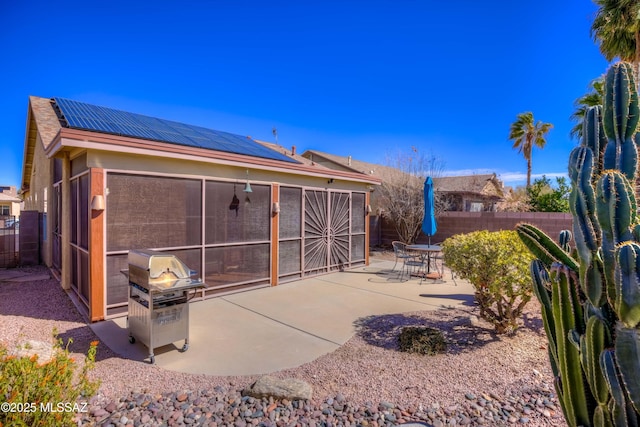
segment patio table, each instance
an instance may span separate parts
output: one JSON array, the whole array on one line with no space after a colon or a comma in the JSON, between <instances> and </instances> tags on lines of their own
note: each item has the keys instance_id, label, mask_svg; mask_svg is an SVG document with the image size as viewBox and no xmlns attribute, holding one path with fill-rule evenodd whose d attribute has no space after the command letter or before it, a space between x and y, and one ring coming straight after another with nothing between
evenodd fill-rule
<instances>
[{"instance_id":1,"label":"patio table","mask_svg":"<svg viewBox=\"0 0 640 427\"><path fill-rule=\"evenodd\" d=\"M442 249L440 245L435 245L416 244L412 245L409 245L405 248L408 250L414 251L419 253L423 263L426 257L427 260L427 274L429 274L430 270L431 254L440 252Z\"/></svg>"}]
</instances>

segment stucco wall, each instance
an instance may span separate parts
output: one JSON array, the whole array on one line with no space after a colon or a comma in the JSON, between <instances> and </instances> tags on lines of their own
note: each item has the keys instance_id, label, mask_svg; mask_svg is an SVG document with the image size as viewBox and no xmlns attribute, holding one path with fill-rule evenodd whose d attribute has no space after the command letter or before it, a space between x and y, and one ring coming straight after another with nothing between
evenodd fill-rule
<instances>
[{"instance_id":1,"label":"stucco wall","mask_svg":"<svg viewBox=\"0 0 640 427\"><path fill-rule=\"evenodd\" d=\"M35 211L47 214L50 200L53 188L51 183L52 171L52 160L47 158L44 152L43 146L40 134L38 133L34 151L32 172L29 189L24 195L24 210ZM41 252L43 261L47 266L51 266L51 260L49 246L51 241L50 236L51 227L49 223L50 219L50 215L43 215L42 218L46 218L46 233L43 237Z\"/></svg>"},{"instance_id":2,"label":"stucco wall","mask_svg":"<svg viewBox=\"0 0 640 427\"><path fill-rule=\"evenodd\" d=\"M561 230L567 229L572 230L572 216L567 213L552 213L530 212L522 213L500 212L446 212L438 221L437 234L431 238L431 242L440 242L453 235L467 233L479 230L497 231L502 230L513 230L517 224L523 222L533 224L544 231L555 240ZM371 237L370 242L371 246L390 245L392 241L399 239L393 226L390 222L378 217L371 217ZM417 242L422 243L427 243L427 236L421 235Z\"/></svg>"},{"instance_id":3,"label":"stucco wall","mask_svg":"<svg viewBox=\"0 0 640 427\"><path fill-rule=\"evenodd\" d=\"M92 151L87 156L88 167L102 168L108 171L120 171L125 172L130 171L138 173L142 172L198 177L208 177L236 181L243 186L247 179L247 170L249 171L248 180L253 183L269 184L276 182L285 185L306 186L336 190L367 191L368 184L344 181L336 179L331 183L325 178L274 171L221 165L215 165L198 162L175 159L143 156L139 155Z\"/></svg>"}]
</instances>

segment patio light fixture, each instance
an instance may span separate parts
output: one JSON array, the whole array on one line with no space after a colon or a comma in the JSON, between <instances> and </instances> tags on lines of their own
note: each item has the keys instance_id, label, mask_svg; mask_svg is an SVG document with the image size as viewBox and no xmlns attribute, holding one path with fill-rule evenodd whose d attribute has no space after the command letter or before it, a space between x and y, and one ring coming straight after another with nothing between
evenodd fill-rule
<instances>
[{"instance_id":1,"label":"patio light fixture","mask_svg":"<svg viewBox=\"0 0 640 427\"><path fill-rule=\"evenodd\" d=\"M279 202L274 202L272 205L272 213L275 214L279 213L280 211L280 207Z\"/></svg>"},{"instance_id":2,"label":"patio light fixture","mask_svg":"<svg viewBox=\"0 0 640 427\"><path fill-rule=\"evenodd\" d=\"M92 197L91 205L91 209L95 211L104 211L105 209L105 203L104 196L100 195L96 195Z\"/></svg>"},{"instance_id":3,"label":"patio light fixture","mask_svg":"<svg viewBox=\"0 0 640 427\"><path fill-rule=\"evenodd\" d=\"M249 180L249 172L247 168L246 172L247 176L247 179L245 187L243 191L246 193L251 193L252 191Z\"/></svg>"},{"instance_id":4,"label":"patio light fixture","mask_svg":"<svg viewBox=\"0 0 640 427\"><path fill-rule=\"evenodd\" d=\"M247 179L245 187L243 190L243 192L247 193L245 199L245 205L252 203L249 197L249 193L252 193L252 191L249 180L249 172L247 168L246 172L247 176Z\"/></svg>"}]
</instances>

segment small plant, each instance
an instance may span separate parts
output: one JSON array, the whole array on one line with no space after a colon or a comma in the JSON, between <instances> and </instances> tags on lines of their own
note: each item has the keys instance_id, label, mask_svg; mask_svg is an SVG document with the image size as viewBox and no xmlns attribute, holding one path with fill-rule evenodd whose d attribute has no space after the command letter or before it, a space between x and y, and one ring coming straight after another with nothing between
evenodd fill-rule
<instances>
[{"instance_id":1,"label":"small plant","mask_svg":"<svg viewBox=\"0 0 640 427\"><path fill-rule=\"evenodd\" d=\"M20 357L9 354L7 348L0 345L0 402L2 406L0 413L0 426L39 426L48 427L72 425L75 415L82 410L88 410L78 400L81 396L86 400L96 392L99 386L99 381L90 381L88 374L94 366L98 342L91 342L82 368L78 369L76 362L71 356L68 349L71 339L65 346L61 339L56 339L51 360L40 363L37 355Z\"/></svg>"},{"instance_id":2,"label":"small plant","mask_svg":"<svg viewBox=\"0 0 640 427\"><path fill-rule=\"evenodd\" d=\"M401 351L412 353L416 353L429 355L433 355L445 352L447 347L445 339L441 331L433 328L423 327L405 327L402 330L398 338L399 347Z\"/></svg>"},{"instance_id":3,"label":"small plant","mask_svg":"<svg viewBox=\"0 0 640 427\"><path fill-rule=\"evenodd\" d=\"M507 231L491 232L483 230L465 234L456 235L444 241L442 246L445 262L456 275L469 281L475 287L475 297L480 309L480 317L491 323L498 334L513 333L517 329L519 320L525 306L533 296L529 272L529 264L534 258L517 236L516 231Z\"/></svg>"}]
</instances>

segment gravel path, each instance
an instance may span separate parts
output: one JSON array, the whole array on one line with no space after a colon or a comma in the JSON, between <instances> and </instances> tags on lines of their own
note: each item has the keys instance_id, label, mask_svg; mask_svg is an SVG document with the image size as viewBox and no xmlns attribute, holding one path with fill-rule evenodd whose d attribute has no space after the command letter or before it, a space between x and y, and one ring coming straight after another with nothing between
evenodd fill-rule
<instances>
[{"instance_id":1,"label":"gravel path","mask_svg":"<svg viewBox=\"0 0 640 427\"><path fill-rule=\"evenodd\" d=\"M378 316L361 319L357 334L339 349L302 366L272 374L277 377L292 377L310 382L315 397L309 402L256 399L241 396L240 391L256 380L257 376L217 377L170 372L148 364L119 358L109 349L99 345L94 376L103 380L99 393L89 401L90 412L77 415L79 424L107 426L206 425L210 426L283 425L354 425L371 426L394 425L407 422L422 422L426 425L490 425L566 426L553 389L552 376L547 358L546 341L537 302L529 303L522 327L514 337L497 337L486 323L475 319L476 309L452 309ZM28 339L48 341L54 328L64 340L74 338L69 350L82 354L96 338L55 279L21 283L0 282L0 342L9 347ZM395 340L401 328L408 325L420 325L439 328L447 336L448 349L445 355L425 356L398 352ZM47 273L41 266L24 270L36 273Z\"/></svg>"}]
</instances>

